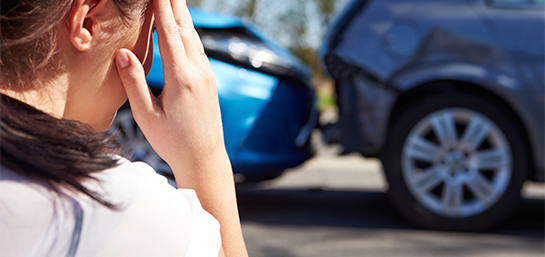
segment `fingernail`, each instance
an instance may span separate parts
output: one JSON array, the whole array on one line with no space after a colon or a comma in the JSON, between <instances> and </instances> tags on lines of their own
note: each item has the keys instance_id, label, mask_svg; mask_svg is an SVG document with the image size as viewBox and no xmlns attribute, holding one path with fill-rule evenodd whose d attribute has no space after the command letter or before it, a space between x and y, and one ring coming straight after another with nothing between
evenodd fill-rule
<instances>
[{"instance_id":1,"label":"fingernail","mask_svg":"<svg viewBox=\"0 0 545 257\"><path fill-rule=\"evenodd\" d=\"M116 54L116 58L117 66L120 68L125 68L129 66L129 59L128 54L123 51L121 51Z\"/></svg>"}]
</instances>

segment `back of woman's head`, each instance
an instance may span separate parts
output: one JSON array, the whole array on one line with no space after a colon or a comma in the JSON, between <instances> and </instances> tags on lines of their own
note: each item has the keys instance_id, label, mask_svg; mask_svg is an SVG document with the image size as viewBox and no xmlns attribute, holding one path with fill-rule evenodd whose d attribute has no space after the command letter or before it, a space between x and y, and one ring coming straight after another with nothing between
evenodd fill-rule
<instances>
[{"instance_id":1,"label":"back of woman's head","mask_svg":"<svg viewBox=\"0 0 545 257\"><path fill-rule=\"evenodd\" d=\"M56 62L57 46L57 32L56 28L68 15L75 0L1 0L0 47L0 68L1 78L0 85L11 90L26 90L30 87L36 86L39 77L54 76L63 66ZM137 5L138 9L142 9L147 0L111 0L118 10L120 20L130 19L131 10Z\"/></svg>"},{"instance_id":2,"label":"back of woman's head","mask_svg":"<svg viewBox=\"0 0 545 257\"><path fill-rule=\"evenodd\" d=\"M1 161L2 166L27 177L44 181L57 191L61 187L81 192L107 206L112 206L82 185L82 180L92 178L91 173L115 166L117 162L115 155L119 152L116 138L108 134L97 134L88 124L79 121L59 119L9 96L2 94L0 103L1 109L0 135ZM45 79L56 76L57 73L63 72L63 68L57 57L59 50L57 29L65 20L77 0L2 0L1 4L0 79L0 89L22 92L40 87ZM133 9L143 9L147 0L98 0L102 1L112 1L117 9L121 21L129 20Z\"/></svg>"}]
</instances>

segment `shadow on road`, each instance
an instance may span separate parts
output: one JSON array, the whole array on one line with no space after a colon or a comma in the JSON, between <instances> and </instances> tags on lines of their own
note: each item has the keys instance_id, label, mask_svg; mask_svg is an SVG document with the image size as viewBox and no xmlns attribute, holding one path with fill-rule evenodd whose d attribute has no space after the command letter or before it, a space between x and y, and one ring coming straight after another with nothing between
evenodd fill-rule
<instances>
[{"instance_id":1,"label":"shadow on road","mask_svg":"<svg viewBox=\"0 0 545 257\"><path fill-rule=\"evenodd\" d=\"M306 190L262 189L255 187L242 186L237 189L239 208L242 222L252 222L273 225L345 227L373 229L405 229L410 230L417 229L403 219L391 204L386 194L381 192L328 190ZM543 240L545 231L545 200L524 199L511 218L495 228L482 233L504 234L530 237L535 240Z\"/></svg>"}]
</instances>

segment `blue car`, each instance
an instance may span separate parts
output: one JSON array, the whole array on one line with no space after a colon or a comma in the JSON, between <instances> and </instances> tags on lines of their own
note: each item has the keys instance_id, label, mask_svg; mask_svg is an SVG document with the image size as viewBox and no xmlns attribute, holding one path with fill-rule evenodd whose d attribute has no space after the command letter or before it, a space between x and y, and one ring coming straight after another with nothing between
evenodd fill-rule
<instances>
[{"instance_id":1,"label":"blue car","mask_svg":"<svg viewBox=\"0 0 545 257\"><path fill-rule=\"evenodd\" d=\"M225 143L237 181L258 181L277 177L286 169L297 166L311 157L313 153L309 143L310 134L317 123L318 113L315 107L315 96L309 68L284 48L277 44L253 25L236 17L214 14L192 9L193 22L200 35L213 72L216 78L223 123ZM134 121L127 104L119 112L112 128L120 130L125 140L124 150L130 159L145 161L155 168L161 174L172 176L170 168L152 149ZM147 79L152 92L159 96L164 83L161 59L155 33L154 38L154 54L153 65Z\"/></svg>"}]
</instances>

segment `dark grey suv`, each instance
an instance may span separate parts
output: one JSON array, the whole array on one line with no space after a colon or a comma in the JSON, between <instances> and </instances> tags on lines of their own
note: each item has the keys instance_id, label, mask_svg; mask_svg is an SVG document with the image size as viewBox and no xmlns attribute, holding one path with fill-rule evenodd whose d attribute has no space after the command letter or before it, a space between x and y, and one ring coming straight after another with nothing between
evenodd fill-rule
<instances>
[{"instance_id":1,"label":"dark grey suv","mask_svg":"<svg viewBox=\"0 0 545 257\"><path fill-rule=\"evenodd\" d=\"M356 0L351 2L333 23L325 39L321 54L326 71L335 80L339 112L339 122L325 127L323 131L327 142L343 144L345 153L358 152L365 156L378 157L382 160L389 186L389 193L393 202L408 219L419 225L436 229L473 230L488 228L505 218L517 204L523 182L527 180L544 181L544 100L544 0Z\"/></svg>"}]
</instances>

